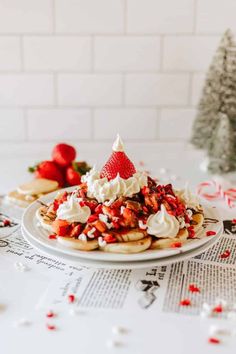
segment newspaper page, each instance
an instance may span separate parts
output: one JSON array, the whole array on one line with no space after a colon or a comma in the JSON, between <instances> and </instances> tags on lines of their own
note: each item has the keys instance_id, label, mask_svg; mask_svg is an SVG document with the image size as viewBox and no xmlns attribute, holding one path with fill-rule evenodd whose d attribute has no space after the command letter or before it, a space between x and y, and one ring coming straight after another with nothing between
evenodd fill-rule
<instances>
[{"instance_id":1,"label":"newspaper page","mask_svg":"<svg viewBox=\"0 0 236 354\"><path fill-rule=\"evenodd\" d=\"M148 311L153 310L168 313L174 313L196 315L201 311L203 303L213 303L216 298L223 299L233 306L236 295L236 226L229 220L224 220L224 234L218 242L205 252L191 259L166 266L135 270L129 269L90 269L73 262L64 261L53 256L49 256L35 249L26 242L21 234L20 223L20 212L7 207L2 206L0 210L0 259L6 259L12 262L24 262L30 267L37 267L42 272L54 275L48 287L39 302L38 307L63 307L68 294L74 293L76 297L76 308L83 310L109 310ZM200 290L199 294L189 293L189 284L196 284ZM193 306L179 306L180 300L189 297ZM7 217L12 223L5 228L2 220ZM230 250L230 257L221 257L226 250Z\"/></svg>"}]
</instances>

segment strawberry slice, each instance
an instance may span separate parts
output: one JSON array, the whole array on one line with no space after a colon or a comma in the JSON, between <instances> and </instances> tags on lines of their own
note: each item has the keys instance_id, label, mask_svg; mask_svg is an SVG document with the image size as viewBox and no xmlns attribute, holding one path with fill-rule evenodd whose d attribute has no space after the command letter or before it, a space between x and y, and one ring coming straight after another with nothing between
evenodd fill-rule
<instances>
[{"instance_id":1,"label":"strawberry slice","mask_svg":"<svg viewBox=\"0 0 236 354\"><path fill-rule=\"evenodd\" d=\"M57 220L53 221L52 226L53 230L57 235L61 236L65 236L69 234L70 225L66 220L56 219Z\"/></svg>"},{"instance_id":2,"label":"strawberry slice","mask_svg":"<svg viewBox=\"0 0 236 354\"><path fill-rule=\"evenodd\" d=\"M111 156L102 169L100 174L102 178L105 177L109 180L113 179L119 174L121 178L126 179L127 179L133 175L136 171L136 170L133 164L127 156L124 151L124 148L123 143L119 136L117 134L117 138L113 145L113 151Z\"/></svg>"}]
</instances>

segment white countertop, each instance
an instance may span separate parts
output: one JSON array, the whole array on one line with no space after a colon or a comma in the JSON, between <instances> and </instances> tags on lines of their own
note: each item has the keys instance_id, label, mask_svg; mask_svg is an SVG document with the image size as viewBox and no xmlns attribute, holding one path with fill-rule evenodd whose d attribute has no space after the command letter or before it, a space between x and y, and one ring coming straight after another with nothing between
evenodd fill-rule
<instances>
[{"instance_id":1,"label":"white countertop","mask_svg":"<svg viewBox=\"0 0 236 354\"><path fill-rule=\"evenodd\" d=\"M210 319L204 320L199 317L168 314L157 315L153 312L136 313L113 311L91 311L76 317L66 316L59 313L57 320L58 330L54 332L45 331L42 311L35 311L34 306L39 301L39 296L52 279L52 274L44 275L37 267L28 272L22 273L16 272L11 261L0 257L0 304L5 303L7 307L0 309L0 345L2 354L32 354L53 353L62 354L70 352L84 354L125 353L123 354L165 353L169 354L230 353L235 352L235 338L222 345L209 345L207 341L209 325L214 321ZM188 181L194 186L201 181L206 180L206 175L199 170L198 166L201 156L198 152L187 151L182 147L173 149L151 144L145 148L131 143L127 149L136 162L142 161L146 163L145 167L157 175L160 169L164 167L170 169L169 175L180 177L175 183L182 184ZM0 154L1 163L0 184L0 195L16 187L19 183L24 182L30 177L26 171L28 165L49 155L49 146L23 146L19 149L2 150ZM97 155L100 154L99 165L105 160L109 152L110 144L99 146L93 146L84 144L80 148L79 160L87 159L91 164L97 160ZM115 348L107 348L106 343L107 339L111 337L111 329L112 325L121 325L127 328L129 332L122 336L123 346ZM14 329L13 322L26 313L31 318L32 325ZM219 323L223 324L224 320Z\"/></svg>"}]
</instances>

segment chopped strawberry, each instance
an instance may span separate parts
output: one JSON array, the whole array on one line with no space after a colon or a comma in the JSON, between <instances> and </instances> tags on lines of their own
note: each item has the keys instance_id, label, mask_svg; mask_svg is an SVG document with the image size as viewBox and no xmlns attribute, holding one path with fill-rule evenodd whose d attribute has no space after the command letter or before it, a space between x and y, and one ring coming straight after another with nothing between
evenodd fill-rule
<instances>
[{"instance_id":1,"label":"chopped strawberry","mask_svg":"<svg viewBox=\"0 0 236 354\"><path fill-rule=\"evenodd\" d=\"M51 234L47 237L50 239L57 239L57 235L55 234Z\"/></svg>"},{"instance_id":2,"label":"chopped strawberry","mask_svg":"<svg viewBox=\"0 0 236 354\"><path fill-rule=\"evenodd\" d=\"M77 225L72 228L70 232L70 236L76 238L81 234L82 231L82 227L83 228L81 224L79 224Z\"/></svg>"},{"instance_id":3,"label":"chopped strawberry","mask_svg":"<svg viewBox=\"0 0 236 354\"><path fill-rule=\"evenodd\" d=\"M98 221L95 221L94 225L93 223L94 226L98 231L102 233L106 231L107 229L107 227L105 223L100 220L96 220Z\"/></svg>"},{"instance_id":4,"label":"chopped strawberry","mask_svg":"<svg viewBox=\"0 0 236 354\"><path fill-rule=\"evenodd\" d=\"M178 248L182 247L182 243L180 242L175 242L171 244L171 248Z\"/></svg>"},{"instance_id":5,"label":"chopped strawberry","mask_svg":"<svg viewBox=\"0 0 236 354\"><path fill-rule=\"evenodd\" d=\"M71 164L71 162L75 160L76 155L76 151L74 147L64 143L60 143L55 146L52 152L52 157L53 161L57 163L59 166L64 167L65 167Z\"/></svg>"},{"instance_id":6,"label":"chopped strawberry","mask_svg":"<svg viewBox=\"0 0 236 354\"><path fill-rule=\"evenodd\" d=\"M97 220L98 220L98 215L93 214L93 215L90 216L87 221L89 223L91 223Z\"/></svg>"},{"instance_id":7,"label":"chopped strawberry","mask_svg":"<svg viewBox=\"0 0 236 354\"><path fill-rule=\"evenodd\" d=\"M65 220L57 219L53 221L52 226L53 230L57 235L61 236L65 236L69 234L70 228L70 224Z\"/></svg>"},{"instance_id":8,"label":"chopped strawberry","mask_svg":"<svg viewBox=\"0 0 236 354\"><path fill-rule=\"evenodd\" d=\"M95 201L91 200L92 201L85 200L84 203L84 205L88 206L91 210L93 212L94 212L98 204L97 201L93 200Z\"/></svg>"},{"instance_id":9,"label":"chopped strawberry","mask_svg":"<svg viewBox=\"0 0 236 354\"><path fill-rule=\"evenodd\" d=\"M102 213L102 204L98 204L95 209L95 213L98 215Z\"/></svg>"},{"instance_id":10,"label":"chopped strawberry","mask_svg":"<svg viewBox=\"0 0 236 354\"><path fill-rule=\"evenodd\" d=\"M108 234L104 234L104 241L106 241L108 243L112 243L117 241L115 237L111 234L110 234L106 233Z\"/></svg>"}]
</instances>

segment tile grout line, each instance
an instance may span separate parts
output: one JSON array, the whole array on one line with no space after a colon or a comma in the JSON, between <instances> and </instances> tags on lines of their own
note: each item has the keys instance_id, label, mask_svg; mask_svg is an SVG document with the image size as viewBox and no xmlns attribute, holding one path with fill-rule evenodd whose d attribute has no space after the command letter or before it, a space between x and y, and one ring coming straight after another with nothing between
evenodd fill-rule
<instances>
[{"instance_id":1,"label":"tile grout line","mask_svg":"<svg viewBox=\"0 0 236 354\"><path fill-rule=\"evenodd\" d=\"M193 34L198 35L196 29L197 31L197 1L199 0L194 0L194 3L193 12L194 10L193 15L194 15L193 18Z\"/></svg>"}]
</instances>

